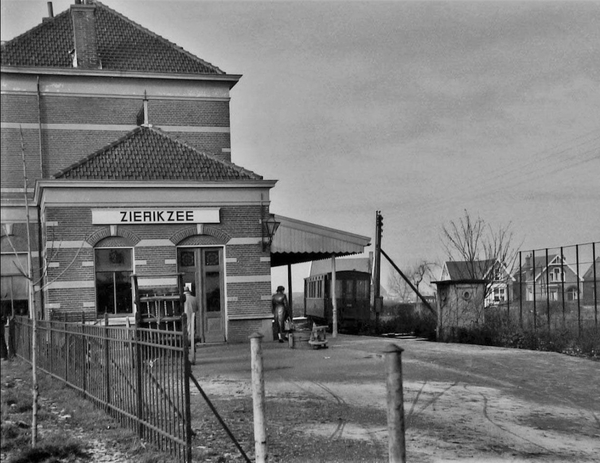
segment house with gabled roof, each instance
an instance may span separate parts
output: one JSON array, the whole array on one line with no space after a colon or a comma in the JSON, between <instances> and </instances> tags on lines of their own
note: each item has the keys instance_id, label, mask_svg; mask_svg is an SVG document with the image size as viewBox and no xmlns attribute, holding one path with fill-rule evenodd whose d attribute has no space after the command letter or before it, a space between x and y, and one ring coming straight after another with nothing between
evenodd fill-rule
<instances>
[{"instance_id":1,"label":"house with gabled roof","mask_svg":"<svg viewBox=\"0 0 600 463\"><path fill-rule=\"evenodd\" d=\"M550 254L546 255L527 255L524 262L514 275L515 293L521 287L524 294L519 296L526 301L542 300L561 301L564 293L565 301L570 302L577 301L580 297L583 286L583 279L569 263L565 257L558 254Z\"/></svg>"},{"instance_id":2,"label":"house with gabled roof","mask_svg":"<svg viewBox=\"0 0 600 463\"><path fill-rule=\"evenodd\" d=\"M93 322L110 316L110 323L120 323L139 314L136 290L166 295L180 290L180 279L199 299L201 341L245 341L251 332L271 332L271 267L274 254L280 266L312 257L312 250L293 238L292 228L281 222L277 241L265 224L276 221L269 209L271 191L277 180L269 180L232 162L229 108L230 92L242 76L227 73L134 22L96 0L76 0L69 9L55 16L51 10L39 25L2 44L1 63L2 184L1 197L2 227L2 307L34 312L44 320L75 314ZM318 254L345 255L363 252L370 238L338 231ZM322 236L318 227L312 227L312 241ZM331 241L343 241L345 248L337 251ZM295 247L303 249L301 258Z\"/></svg>"},{"instance_id":3,"label":"house with gabled roof","mask_svg":"<svg viewBox=\"0 0 600 463\"><path fill-rule=\"evenodd\" d=\"M461 261L447 261L444 263L439 281L460 281L473 280L486 282L486 287L484 293L484 302L485 306L495 305L505 303L509 301L511 296L509 289L514 278L504 263L499 262L497 259L483 259L485 260Z\"/></svg>"},{"instance_id":4,"label":"house with gabled roof","mask_svg":"<svg viewBox=\"0 0 600 463\"><path fill-rule=\"evenodd\" d=\"M598 295L600 285L598 280L600 279L600 257L597 257L584 274L583 278L582 301L587 304L593 304L597 306L600 305L600 301Z\"/></svg>"}]
</instances>

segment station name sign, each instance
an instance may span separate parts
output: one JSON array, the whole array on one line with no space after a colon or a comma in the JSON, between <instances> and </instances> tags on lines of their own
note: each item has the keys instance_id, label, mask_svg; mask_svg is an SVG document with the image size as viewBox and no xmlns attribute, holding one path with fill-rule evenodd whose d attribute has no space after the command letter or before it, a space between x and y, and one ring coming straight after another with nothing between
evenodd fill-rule
<instances>
[{"instance_id":1,"label":"station name sign","mask_svg":"<svg viewBox=\"0 0 600 463\"><path fill-rule=\"evenodd\" d=\"M220 223L219 208L188 209L182 208L165 208L163 209L92 209L92 224L170 224L193 223Z\"/></svg>"}]
</instances>

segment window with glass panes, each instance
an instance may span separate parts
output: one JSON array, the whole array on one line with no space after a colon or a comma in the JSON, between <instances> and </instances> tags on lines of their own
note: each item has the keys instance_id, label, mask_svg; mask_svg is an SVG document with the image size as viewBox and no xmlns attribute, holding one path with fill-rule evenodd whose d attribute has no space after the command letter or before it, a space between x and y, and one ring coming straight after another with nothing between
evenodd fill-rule
<instances>
[{"instance_id":1,"label":"window with glass panes","mask_svg":"<svg viewBox=\"0 0 600 463\"><path fill-rule=\"evenodd\" d=\"M131 277L132 271L132 250L128 248L102 248L95 250L95 277L96 289L97 311L99 315L106 313L114 315L132 313L133 309Z\"/></svg>"}]
</instances>

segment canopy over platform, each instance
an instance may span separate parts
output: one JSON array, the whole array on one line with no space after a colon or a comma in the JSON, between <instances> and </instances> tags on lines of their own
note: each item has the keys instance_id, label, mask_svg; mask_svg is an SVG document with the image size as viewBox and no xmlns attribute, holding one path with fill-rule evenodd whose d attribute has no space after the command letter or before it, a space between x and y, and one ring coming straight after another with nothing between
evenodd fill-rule
<instances>
[{"instance_id":1,"label":"canopy over platform","mask_svg":"<svg viewBox=\"0 0 600 463\"><path fill-rule=\"evenodd\" d=\"M281 223L273 238L271 246L271 267L301 263L328 258L333 256L337 257L363 253L366 247L370 245L370 238L365 236L355 234L302 221L278 215L275 215L275 220Z\"/></svg>"}]
</instances>

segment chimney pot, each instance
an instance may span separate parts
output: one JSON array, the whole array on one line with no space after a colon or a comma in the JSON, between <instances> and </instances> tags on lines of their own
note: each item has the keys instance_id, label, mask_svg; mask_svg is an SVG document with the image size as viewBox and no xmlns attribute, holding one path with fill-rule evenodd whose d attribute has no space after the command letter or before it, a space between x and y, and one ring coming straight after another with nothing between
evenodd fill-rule
<instances>
[{"instance_id":1,"label":"chimney pot","mask_svg":"<svg viewBox=\"0 0 600 463\"><path fill-rule=\"evenodd\" d=\"M54 17L53 10L53 5L51 1L49 1L48 3L47 1L48 12L48 16L49 18L53 18Z\"/></svg>"}]
</instances>

